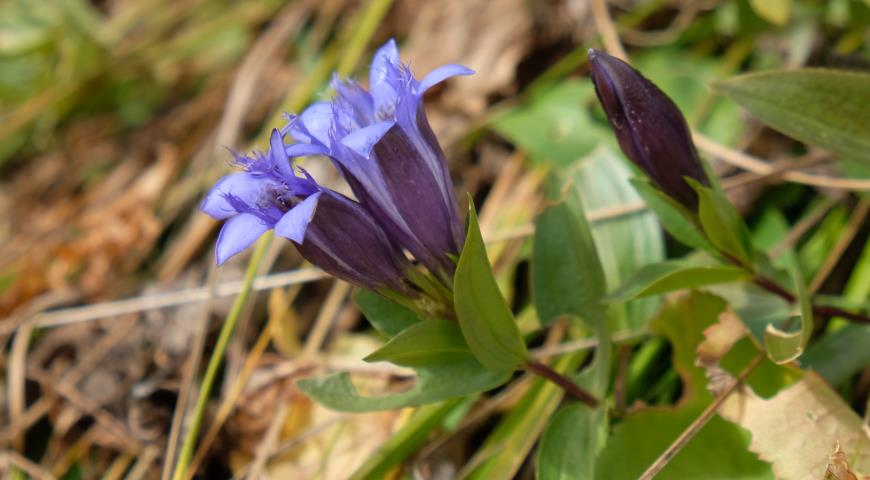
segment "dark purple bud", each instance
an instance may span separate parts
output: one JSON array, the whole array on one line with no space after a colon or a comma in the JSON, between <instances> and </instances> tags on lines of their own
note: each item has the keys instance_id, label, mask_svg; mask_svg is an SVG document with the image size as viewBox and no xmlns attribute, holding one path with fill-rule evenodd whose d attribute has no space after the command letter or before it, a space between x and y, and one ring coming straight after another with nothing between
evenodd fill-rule
<instances>
[{"instance_id":1,"label":"dark purple bud","mask_svg":"<svg viewBox=\"0 0 870 480\"><path fill-rule=\"evenodd\" d=\"M662 191L692 211L697 210L698 200L697 194L683 177L689 177L705 185L710 185L692 140L686 120L672 100L639 72L621 60L605 53L590 49L588 54L591 75L599 100L615 132L619 145L627 157L641 168Z\"/></svg>"}]
</instances>

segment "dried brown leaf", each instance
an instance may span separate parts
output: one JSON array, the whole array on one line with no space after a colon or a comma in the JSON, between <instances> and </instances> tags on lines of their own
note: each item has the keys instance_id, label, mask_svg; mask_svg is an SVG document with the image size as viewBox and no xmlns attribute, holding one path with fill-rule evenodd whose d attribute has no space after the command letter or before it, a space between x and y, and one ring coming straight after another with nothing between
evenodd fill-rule
<instances>
[{"instance_id":1,"label":"dried brown leaf","mask_svg":"<svg viewBox=\"0 0 870 480\"><path fill-rule=\"evenodd\" d=\"M811 480L821 478L842 478L827 476L833 467L835 473L850 472L848 465L861 471L870 468L870 434L861 419L821 377L812 371L806 371L798 382L782 389L768 400L759 396L748 386L741 386L725 400L718 412L720 416L748 430L752 436L749 449L771 465L776 478L786 480ZM698 363L706 368L711 379L711 388L715 391L718 385L729 384L734 378L718 365L719 361L748 332L733 312L726 312L720 317L720 321L705 331L705 341L698 346ZM830 458L827 454L833 447L836 451Z\"/></svg>"},{"instance_id":2,"label":"dried brown leaf","mask_svg":"<svg viewBox=\"0 0 870 480\"><path fill-rule=\"evenodd\" d=\"M835 447L834 451L829 457L828 465L825 472L824 480L867 480L870 476L857 474L850 469L845 454L838 443Z\"/></svg>"}]
</instances>

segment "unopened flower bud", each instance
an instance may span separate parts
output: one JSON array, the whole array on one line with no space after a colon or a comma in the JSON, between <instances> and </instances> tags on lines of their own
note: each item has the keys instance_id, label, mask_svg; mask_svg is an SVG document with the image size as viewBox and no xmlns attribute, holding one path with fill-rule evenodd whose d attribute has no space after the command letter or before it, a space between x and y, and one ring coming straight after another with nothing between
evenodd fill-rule
<instances>
[{"instance_id":1,"label":"unopened flower bud","mask_svg":"<svg viewBox=\"0 0 870 480\"><path fill-rule=\"evenodd\" d=\"M698 203L697 194L684 178L691 178L707 186L709 182L691 138L690 132L684 117L672 100L650 81L625 62L605 53L590 49L588 54L590 62L591 75L597 94L609 121L613 127L620 147L628 158L640 167L663 192L692 211L696 210Z\"/></svg>"}]
</instances>

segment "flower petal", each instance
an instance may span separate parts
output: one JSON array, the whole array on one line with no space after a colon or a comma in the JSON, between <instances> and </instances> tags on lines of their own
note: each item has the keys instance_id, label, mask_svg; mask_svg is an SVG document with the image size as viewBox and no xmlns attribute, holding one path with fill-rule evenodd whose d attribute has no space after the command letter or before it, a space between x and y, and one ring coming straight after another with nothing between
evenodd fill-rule
<instances>
[{"instance_id":1,"label":"flower petal","mask_svg":"<svg viewBox=\"0 0 870 480\"><path fill-rule=\"evenodd\" d=\"M453 76L464 75L471 75L475 73L475 71L461 65L455 64L448 64L437 68L425 76L418 87L417 95L421 95L430 88L447 79Z\"/></svg>"},{"instance_id":2,"label":"flower petal","mask_svg":"<svg viewBox=\"0 0 870 480\"><path fill-rule=\"evenodd\" d=\"M370 157L374 147L395 124L393 121L381 121L355 131L344 137L341 141L343 145L362 156L366 158Z\"/></svg>"},{"instance_id":3,"label":"flower petal","mask_svg":"<svg viewBox=\"0 0 870 480\"><path fill-rule=\"evenodd\" d=\"M336 276L370 289L391 288L400 291L408 291L402 280L405 270L410 267L408 260L388 238L383 230L362 205L333 191L324 190L320 198L319 203L306 232L306 242L294 244L301 255L315 265Z\"/></svg>"},{"instance_id":4,"label":"flower petal","mask_svg":"<svg viewBox=\"0 0 870 480\"><path fill-rule=\"evenodd\" d=\"M216 247L216 256L217 264L221 265L229 259L249 246L270 228L261 219L254 215L250 214L239 214L226 221L219 234Z\"/></svg>"},{"instance_id":5,"label":"flower petal","mask_svg":"<svg viewBox=\"0 0 870 480\"><path fill-rule=\"evenodd\" d=\"M345 102L352 109L355 122L360 125L365 125L371 123L374 118L374 103L371 94L354 81L350 80L342 81L336 75L332 82L333 87L336 91L337 97Z\"/></svg>"},{"instance_id":6,"label":"flower petal","mask_svg":"<svg viewBox=\"0 0 870 480\"><path fill-rule=\"evenodd\" d=\"M301 142L314 143L315 140L322 145L329 145L329 137L328 133L333 120L332 108L329 102L317 102L312 104L301 113L294 121L289 130L293 138Z\"/></svg>"},{"instance_id":7,"label":"flower petal","mask_svg":"<svg viewBox=\"0 0 870 480\"><path fill-rule=\"evenodd\" d=\"M394 39L389 39L376 53L373 58L370 68L370 89L373 100L374 111L375 113L395 104L397 93L394 88L388 80L388 76L397 69L399 62L399 53Z\"/></svg>"},{"instance_id":8,"label":"flower petal","mask_svg":"<svg viewBox=\"0 0 870 480\"><path fill-rule=\"evenodd\" d=\"M280 236L287 238L299 244L303 244L306 230L314 214L317 207L321 192L317 192L307 198L285 213L275 226L275 233Z\"/></svg>"},{"instance_id":9,"label":"flower petal","mask_svg":"<svg viewBox=\"0 0 870 480\"><path fill-rule=\"evenodd\" d=\"M283 176L288 177L293 177L293 172L289 157L285 149L285 145L283 140L283 136L278 129L273 129L270 138L270 149L269 154L274 165Z\"/></svg>"},{"instance_id":10,"label":"flower petal","mask_svg":"<svg viewBox=\"0 0 870 480\"><path fill-rule=\"evenodd\" d=\"M317 155L328 155L328 149L320 145L316 145L307 143L295 143L297 144L285 145L284 150L289 157L299 157Z\"/></svg>"},{"instance_id":11,"label":"flower petal","mask_svg":"<svg viewBox=\"0 0 870 480\"><path fill-rule=\"evenodd\" d=\"M230 203L227 199L228 196L236 197L246 204L255 206L265 187L275 182L263 177L240 172L227 175L218 181L208 193L200 205L200 210L212 217L219 220L223 220L239 213Z\"/></svg>"}]
</instances>

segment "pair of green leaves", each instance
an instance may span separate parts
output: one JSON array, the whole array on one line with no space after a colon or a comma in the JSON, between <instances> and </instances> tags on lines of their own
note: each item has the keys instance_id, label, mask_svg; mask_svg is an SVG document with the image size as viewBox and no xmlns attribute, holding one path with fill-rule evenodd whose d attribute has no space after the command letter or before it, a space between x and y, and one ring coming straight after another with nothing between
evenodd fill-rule
<instances>
[{"instance_id":1,"label":"pair of green leaves","mask_svg":"<svg viewBox=\"0 0 870 480\"><path fill-rule=\"evenodd\" d=\"M299 387L317 401L335 410L357 412L390 409L429 403L488 390L506 382L514 370L527 361L527 350L509 309L498 289L486 252L473 204L469 208L468 232L454 278L454 302L458 322L439 319L421 319L412 311L371 292L360 292L355 300L374 327L390 338L384 346L367 357L366 361L387 361L414 369L418 380L411 389L400 393L376 396L364 396L356 389L347 373L340 373L317 379L305 379L299 382Z\"/></svg>"},{"instance_id":2,"label":"pair of green leaves","mask_svg":"<svg viewBox=\"0 0 870 480\"><path fill-rule=\"evenodd\" d=\"M518 330L512 314L498 289L486 252L474 207L470 205L467 238L458 262L454 280L454 303L458 322L442 320L426 320L409 326L399 332L380 349L367 357L367 361L387 361L400 365L412 367L424 367L464 357L472 356L486 368L493 371L510 372L526 361L527 355L525 344ZM396 319L407 319L407 315L399 312L393 307L390 313Z\"/></svg>"}]
</instances>

